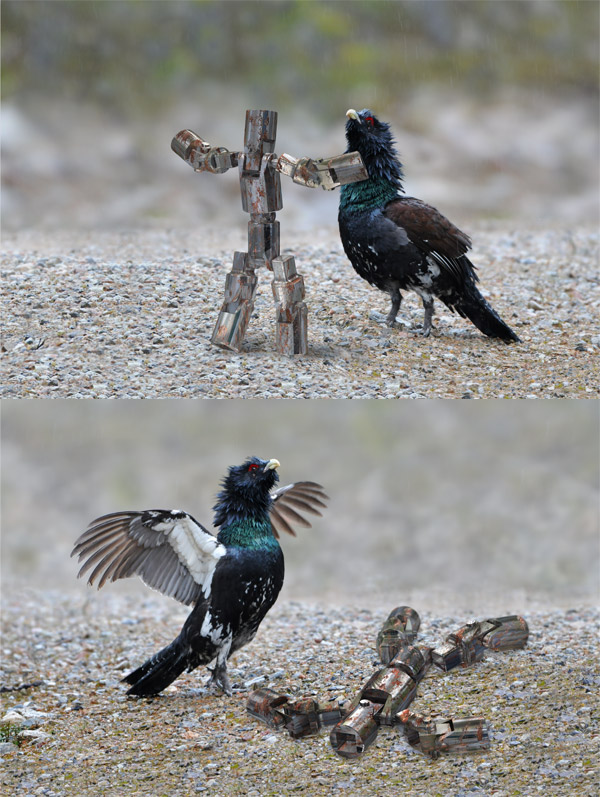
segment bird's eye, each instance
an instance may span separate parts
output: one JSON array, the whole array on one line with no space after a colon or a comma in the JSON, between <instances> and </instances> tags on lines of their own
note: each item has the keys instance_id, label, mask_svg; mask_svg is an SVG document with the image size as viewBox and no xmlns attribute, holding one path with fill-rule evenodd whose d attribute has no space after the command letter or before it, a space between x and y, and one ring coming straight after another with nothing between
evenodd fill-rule
<instances>
[{"instance_id":1,"label":"bird's eye","mask_svg":"<svg viewBox=\"0 0 600 797\"><path fill-rule=\"evenodd\" d=\"M366 116L364 121L371 127L374 127L374 118L370 116Z\"/></svg>"},{"instance_id":2,"label":"bird's eye","mask_svg":"<svg viewBox=\"0 0 600 797\"><path fill-rule=\"evenodd\" d=\"M248 472L252 472L257 470L259 469L259 465L254 463L252 464L250 464L248 468Z\"/></svg>"}]
</instances>

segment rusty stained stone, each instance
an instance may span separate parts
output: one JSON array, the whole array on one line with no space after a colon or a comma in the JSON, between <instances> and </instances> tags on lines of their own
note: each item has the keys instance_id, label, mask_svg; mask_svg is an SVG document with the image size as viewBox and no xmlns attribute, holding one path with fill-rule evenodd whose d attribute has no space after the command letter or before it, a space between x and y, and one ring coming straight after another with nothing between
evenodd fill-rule
<instances>
[{"instance_id":1,"label":"rusty stained stone","mask_svg":"<svg viewBox=\"0 0 600 797\"><path fill-rule=\"evenodd\" d=\"M392 660L388 666L397 668L407 673L417 682L421 680L430 668L432 662L431 657L431 648L426 647L406 646Z\"/></svg>"},{"instance_id":2,"label":"rusty stained stone","mask_svg":"<svg viewBox=\"0 0 600 797\"><path fill-rule=\"evenodd\" d=\"M217 174L223 173L238 164L239 153L230 151L222 147L213 147L207 142L203 140L191 130L182 130L171 140L171 147L173 151L192 166L196 172L206 171Z\"/></svg>"},{"instance_id":3,"label":"rusty stained stone","mask_svg":"<svg viewBox=\"0 0 600 797\"><path fill-rule=\"evenodd\" d=\"M253 263L259 263L266 266L272 271L272 263L273 259L279 257L280 245L280 225L278 221L275 221L275 214L272 213L273 220L268 222L263 221L259 222L252 220L248 223L248 254Z\"/></svg>"},{"instance_id":4,"label":"rusty stained stone","mask_svg":"<svg viewBox=\"0 0 600 797\"><path fill-rule=\"evenodd\" d=\"M234 266L232 270L226 277L224 301L212 335L213 344L231 350L240 351L245 334L254 306L254 296L257 285L257 277L253 270L247 268L248 253L236 252L234 258Z\"/></svg>"},{"instance_id":5,"label":"rusty stained stone","mask_svg":"<svg viewBox=\"0 0 600 797\"><path fill-rule=\"evenodd\" d=\"M203 170L216 174L222 174L238 164L238 154L230 151L224 148L214 148L207 154L204 168Z\"/></svg>"},{"instance_id":6,"label":"rusty stained stone","mask_svg":"<svg viewBox=\"0 0 600 797\"><path fill-rule=\"evenodd\" d=\"M242 273L247 271L251 273L249 266L249 256L247 252L234 251L231 273Z\"/></svg>"},{"instance_id":7,"label":"rusty stained stone","mask_svg":"<svg viewBox=\"0 0 600 797\"><path fill-rule=\"evenodd\" d=\"M341 185L368 179L368 174L359 153L353 152L329 158L319 159L305 158L297 159L286 153L280 156L275 162L275 167L279 172L288 176L296 183L313 188L320 187L326 190L332 190Z\"/></svg>"},{"instance_id":8,"label":"rusty stained stone","mask_svg":"<svg viewBox=\"0 0 600 797\"><path fill-rule=\"evenodd\" d=\"M328 171L330 172L333 183L332 188L342 185L366 180L369 176L367 171L358 152L352 152L330 158L325 161Z\"/></svg>"},{"instance_id":9,"label":"rusty stained stone","mask_svg":"<svg viewBox=\"0 0 600 797\"><path fill-rule=\"evenodd\" d=\"M280 176L273 168L268 158L263 156L258 173L254 173L246 170L240 161L240 184L243 210L253 215L271 213L279 210L283 207Z\"/></svg>"},{"instance_id":10,"label":"rusty stained stone","mask_svg":"<svg viewBox=\"0 0 600 797\"><path fill-rule=\"evenodd\" d=\"M241 303L249 302L253 300L257 284L257 278L253 271L245 271L240 273L236 272L231 272L226 276L224 302L222 309L229 313L233 313Z\"/></svg>"},{"instance_id":11,"label":"rusty stained stone","mask_svg":"<svg viewBox=\"0 0 600 797\"><path fill-rule=\"evenodd\" d=\"M482 660L484 656L484 648L480 636L480 622L466 624L455 632L447 636L445 643L435 648L432 652L432 659L434 664L444 671L449 671L460 665L464 668L470 667L475 663Z\"/></svg>"},{"instance_id":12,"label":"rusty stained stone","mask_svg":"<svg viewBox=\"0 0 600 797\"><path fill-rule=\"evenodd\" d=\"M278 729L284 726L292 738L297 738L317 734L321 727L333 724L341 719L343 715L342 709L334 703L319 703L312 697L304 697L293 700L287 695L280 694L269 688L264 688L252 692L248 698L247 705L247 710L251 715L273 728Z\"/></svg>"},{"instance_id":13,"label":"rusty stained stone","mask_svg":"<svg viewBox=\"0 0 600 797\"><path fill-rule=\"evenodd\" d=\"M457 719L449 718L429 718L406 709L398 714L397 719L403 726L409 743L426 755L433 759L439 758L442 752L453 753L489 749L490 745L488 729L483 718L475 717Z\"/></svg>"},{"instance_id":14,"label":"rusty stained stone","mask_svg":"<svg viewBox=\"0 0 600 797\"><path fill-rule=\"evenodd\" d=\"M478 717L445 720L446 728L438 729L438 750L445 752L465 752L484 749L489 749L490 745L488 730L484 718ZM440 729L444 732L439 734Z\"/></svg>"},{"instance_id":15,"label":"rusty stained stone","mask_svg":"<svg viewBox=\"0 0 600 797\"><path fill-rule=\"evenodd\" d=\"M518 649L522 649L527 643L529 632L528 625L524 617L514 615L489 619L481 622L481 627L482 641L484 646L494 651L502 651ZM492 626L488 631L488 626Z\"/></svg>"},{"instance_id":16,"label":"rusty stained stone","mask_svg":"<svg viewBox=\"0 0 600 797\"><path fill-rule=\"evenodd\" d=\"M420 626L420 617L415 610L407 606L395 607L384 622L376 637L376 646L380 660L387 665L398 653L404 647L413 643Z\"/></svg>"},{"instance_id":17,"label":"rusty stained stone","mask_svg":"<svg viewBox=\"0 0 600 797\"><path fill-rule=\"evenodd\" d=\"M282 155L278 157L275 163L275 169L280 173L293 179L298 159L284 152Z\"/></svg>"},{"instance_id":18,"label":"rusty stained stone","mask_svg":"<svg viewBox=\"0 0 600 797\"><path fill-rule=\"evenodd\" d=\"M212 336L211 340L214 345L233 351L240 352L245 334L253 309L253 303L249 302L234 312L230 313L222 310L219 314Z\"/></svg>"},{"instance_id":19,"label":"rusty stained stone","mask_svg":"<svg viewBox=\"0 0 600 797\"><path fill-rule=\"evenodd\" d=\"M263 155L273 153L276 136L278 115L276 111L262 110L247 110L245 120L244 143L244 160L243 167L245 171L257 173L261 170Z\"/></svg>"},{"instance_id":20,"label":"rusty stained stone","mask_svg":"<svg viewBox=\"0 0 600 797\"><path fill-rule=\"evenodd\" d=\"M344 719L333 728L330 734L330 743L334 751L343 757L350 759L358 758L373 742L377 735L379 727L376 717L377 713L381 710L381 706L363 698Z\"/></svg>"},{"instance_id":21,"label":"rusty stained stone","mask_svg":"<svg viewBox=\"0 0 600 797\"><path fill-rule=\"evenodd\" d=\"M287 695L282 695L269 688L263 688L254 691L249 695L246 706L248 713L266 724L270 727L276 729L283 727L286 721L286 717L281 708L288 702L289 698Z\"/></svg>"},{"instance_id":22,"label":"rusty stained stone","mask_svg":"<svg viewBox=\"0 0 600 797\"><path fill-rule=\"evenodd\" d=\"M319 714L319 703L309 696L287 704L285 710L287 717L286 728L293 738L298 738L318 733L320 729L321 725Z\"/></svg>"},{"instance_id":23,"label":"rusty stained stone","mask_svg":"<svg viewBox=\"0 0 600 797\"><path fill-rule=\"evenodd\" d=\"M294 257L288 256L273 258L272 265L274 277L272 284L273 295L276 303L276 347L279 352L285 354L304 354L308 351L307 336L307 323L308 313L307 306L303 301L305 293L303 277L297 273Z\"/></svg>"},{"instance_id":24,"label":"rusty stained stone","mask_svg":"<svg viewBox=\"0 0 600 797\"><path fill-rule=\"evenodd\" d=\"M523 648L527 642L529 630L526 621L521 617L515 615L497 618L492 618L482 621L469 623L447 637L445 642L435 648L432 652L433 663L441 669L448 671L460 665L465 668L483 659L485 647L494 650L502 651Z\"/></svg>"},{"instance_id":25,"label":"rusty stained stone","mask_svg":"<svg viewBox=\"0 0 600 797\"><path fill-rule=\"evenodd\" d=\"M275 281L285 282L296 277L297 273L294 256L290 255L286 255L274 259L272 264L274 277Z\"/></svg>"},{"instance_id":26,"label":"rusty stained stone","mask_svg":"<svg viewBox=\"0 0 600 797\"><path fill-rule=\"evenodd\" d=\"M376 714L377 724L390 726L394 724L396 716L399 712L408 707L415 698L418 684L431 666L430 649L413 646L406 646L401 650L393 661L387 666L377 671L368 681L350 704L349 708L350 714L365 700L378 707Z\"/></svg>"},{"instance_id":27,"label":"rusty stained stone","mask_svg":"<svg viewBox=\"0 0 600 797\"><path fill-rule=\"evenodd\" d=\"M181 131L175 135L171 142L171 148L176 154L195 168L197 159L206 154L210 151L211 145L202 139L192 131L187 129Z\"/></svg>"},{"instance_id":28,"label":"rusty stained stone","mask_svg":"<svg viewBox=\"0 0 600 797\"><path fill-rule=\"evenodd\" d=\"M368 681L361 693L363 699L382 705L382 709L378 714L379 724L391 726L397 713L410 705L416 696L417 684L412 677L398 668L391 666L380 671Z\"/></svg>"},{"instance_id":29,"label":"rusty stained stone","mask_svg":"<svg viewBox=\"0 0 600 797\"><path fill-rule=\"evenodd\" d=\"M305 303L301 302L296 305L293 309L288 309L278 308L276 316L276 348L279 353L289 355L302 354L306 354L308 350L307 337L307 329L308 309Z\"/></svg>"},{"instance_id":30,"label":"rusty stained stone","mask_svg":"<svg viewBox=\"0 0 600 797\"><path fill-rule=\"evenodd\" d=\"M304 298L305 293L303 276L297 275L295 277L285 282L274 280L272 282L272 289L274 298L277 304L277 308L283 310L291 310L296 303L301 302Z\"/></svg>"}]
</instances>

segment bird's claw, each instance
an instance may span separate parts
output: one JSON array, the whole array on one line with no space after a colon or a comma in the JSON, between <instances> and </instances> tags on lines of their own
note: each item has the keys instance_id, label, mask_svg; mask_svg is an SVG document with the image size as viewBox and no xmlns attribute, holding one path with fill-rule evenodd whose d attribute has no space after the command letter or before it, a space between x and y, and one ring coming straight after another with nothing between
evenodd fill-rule
<instances>
[{"instance_id":1,"label":"bird's claw","mask_svg":"<svg viewBox=\"0 0 600 797\"><path fill-rule=\"evenodd\" d=\"M226 671L226 666L222 665L223 666L216 665L214 669L206 668L212 673L206 684L208 686L217 685L227 696L232 696L233 693L232 686Z\"/></svg>"}]
</instances>

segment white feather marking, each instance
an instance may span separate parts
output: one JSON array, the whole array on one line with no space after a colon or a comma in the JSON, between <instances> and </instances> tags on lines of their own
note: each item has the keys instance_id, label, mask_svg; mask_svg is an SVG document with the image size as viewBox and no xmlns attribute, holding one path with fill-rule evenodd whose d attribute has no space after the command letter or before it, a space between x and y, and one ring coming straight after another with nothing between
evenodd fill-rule
<instances>
[{"instance_id":1,"label":"white feather marking","mask_svg":"<svg viewBox=\"0 0 600 797\"><path fill-rule=\"evenodd\" d=\"M439 276L441 271L440 266L431 258L427 256L428 270L434 279Z\"/></svg>"},{"instance_id":2,"label":"white feather marking","mask_svg":"<svg viewBox=\"0 0 600 797\"><path fill-rule=\"evenodd\" d=\"M200 632L203 637L210 639L213 644L218 645L223 641L223 627L218 625L213 627L212 624L212 616L209 611L207 611L202 624Z\"/></svg>"},{"instance_id":3,"label":"white feather marking","mask_svg":"<svg viewBox=\"0 0 600 797\"><path fill-rule=\"evenodd\" d=\"M232 642L232 634L229 634L226 639L222 641L222 644L217 656L217 666L221 666L225 665L231 648Z\"/></svg>"},{"instance_id":4,"label":"white feather marking","mask_svg":"<svg viewBox=\"0 0 600 797\"><path fill-rule=\"evenodd\" d=\"M173 523L156 524L156 528L164 532L182 564L187 568L195 582L201 586L205 598L210 595L212 577L218 560L226 554L226 549L216 538L201 529L188 517L184 516Z\"/></svg>"},{"instance_id":5,"label":"white feather marking","mask_svg":"<svg viewBox=\"0 0 600 797\"><path fill-rule=\"evenodd\" d=\"M412 289L423 301L427 302L433 300L433 295L429 292L421 287L419 287L412 285Z\"/></svg>"}]
</instances>

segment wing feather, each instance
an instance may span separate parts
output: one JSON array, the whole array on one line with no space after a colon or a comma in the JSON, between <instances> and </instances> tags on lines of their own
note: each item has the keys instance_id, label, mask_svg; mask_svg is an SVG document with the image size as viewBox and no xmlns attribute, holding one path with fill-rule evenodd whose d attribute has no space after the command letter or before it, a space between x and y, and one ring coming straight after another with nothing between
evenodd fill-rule
<instances>
[{"instance_id":1,"label":"wing feather","mask_svg":"<svg viewBox=\"0 0 600 797\"><path fill-rule=\"evenodd\" d=\"M276 538L279 539L281 530L284 531L292 536L297 536L295 531L280 513L277 508L272 508L270 514L273 533Z\"/></svg>"},{"instance_id":2,"label":"wing feather","mask_svg":"<svg viewBox=\"0 0 600 797\"><path fill-rule=\"evenodd\" d=\"M276 490L271 494L272 502L270 513L274 535L279 538L279 532L283 531L296 537L293 525L295 524L310 528L311 524L301 513L306 513L321 516L319 508L326 508L327 495L320 484L308 480L287 485Z\"/></svg>"},{"instance_id":3,"label":"wing feather","mask_svg":"<svg viewBox=\"0 0 600 797\"><path fill-rule=\"evenodd\" d=\"M86 561L78 573L78 577L80 577L84 574L94 565L105 556L107 551L113 548L114 542L106 545L102 544L105 541L101 540L99 543L100 547L89 548L86 554L80 554L80 559L89 552L93 552ZM95 577L93 575L89 577L88 582L91 586Z\"/></svg>"},{"instance_id":4,"label":"wing feather","mask_svg":"<svg viewBox=\"0 0 600 797\"><path fill-rule=\"evenodd\" d=\"M283 505L278 508L279 514L286 519L290 523L294 522L306 528L310 528L311 526L310 522L289 505Z\"/></svg>"},{"instance_id":5,"label":"wing feather","mask_svg":"<svg viewBox=\"0 0 600 797\"><path fill-rule=\"evenodd\" d=\"M118 558L127 546L127 542L123 542L116 548L109 546L104 548L97 554L94 556L98 557L99 554L103 554L102 557L93 570L88 579L88 584L92 585L97 577L99 579L98 588L100 588L106 579L105 580L104 574L100 576L104 569L109 567L116 559L118 562Z\"/></svg>"},{"instance_id":6,"label":"wing feather","mask_svg":"<svg viewBox=\"0 0 600 797\"><path fill-rule=\"evenodd\" d=\"M120 546L115 546L108 552L103 561L109 561L103 573L98 582L98 589L100 589L119 567L122 563L124 555L129 551L129 544L126 542Z\"/></svg>"},{"instance_id":7,"label":"wing feather","mask_svg":"<svg viewBox=\"0 0 600 797\"><path fill-rule=\"evenodd\" d=\"M182 511L151 510L143 512L122 512L105 515L94 520L76 542L71 555L77 555L82 565L77 576L82 576L93 568L87 582L100 588L107 582L138 575L149 586L188 605L210 594L210 584L217 562L226 552L225 547L190 515Z\"/></svg>"},{"instance_id":8,"label":"wing feather","mask_svg":"<svg viewBox=\"0 0 600 797\"><path fill-rule=\"evenodd\" d=\"M471 247L471 239L444 216L435 208L413 197L399 197L386 205L384 215L398 226L404 229L410 240L421 252L430 257L450 276L459 284L463 284L465 280L477 280L473 265L465 255Z\"/></svg>"}]
</instances>

